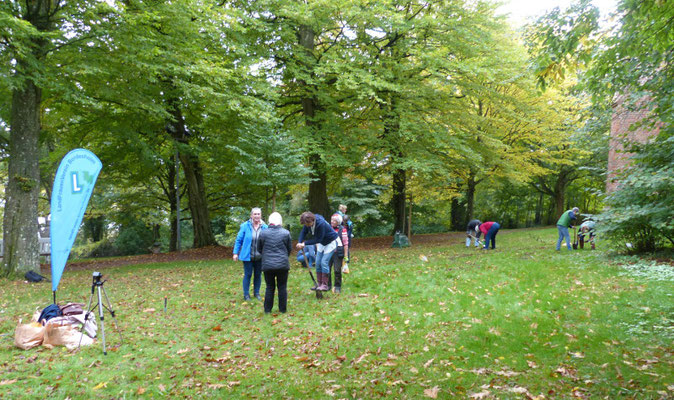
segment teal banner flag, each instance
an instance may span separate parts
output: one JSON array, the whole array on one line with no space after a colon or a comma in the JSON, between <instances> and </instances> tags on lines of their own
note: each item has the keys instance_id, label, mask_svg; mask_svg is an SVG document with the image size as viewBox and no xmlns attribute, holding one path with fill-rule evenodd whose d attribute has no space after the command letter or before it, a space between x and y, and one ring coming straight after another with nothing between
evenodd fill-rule
<instances>
[{"instance_id":1,"label":"teal banner flag","mask_svg":"<svg viewBox=\"0 0 674 400\"><path fill-rule=\"evenodd\" d=\"M63 159L60 164L55 177L52 191L50 233L51 247L52 292L57 290L64 269L96 182L99 173L103 165L94 153L84 149L76 149L69 152Z\"/></svg>"}]
</instances>

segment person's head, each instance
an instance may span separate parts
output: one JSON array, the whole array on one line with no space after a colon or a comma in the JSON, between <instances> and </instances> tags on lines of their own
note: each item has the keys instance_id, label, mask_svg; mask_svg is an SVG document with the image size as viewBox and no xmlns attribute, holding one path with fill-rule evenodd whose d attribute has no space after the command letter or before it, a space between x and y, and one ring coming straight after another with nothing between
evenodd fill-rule
<instances>
[{"instance_id":1,"label":"person's head","mask_svg":"<svg viewBox=\"0 0 674 400\"><path fill-rule=\"evenodd\" d=\"M333 214L331 217L331 224L333 228L335 228L342 224L342 222L343 220L341 215L337 214Z\"/></svg>"},{"instance_id":2,"label":"person's head","mask_svg":"<svg viewBox=\"0 0 674 400\"><path fill-rule=\"evenodd\" d=\"M338 208L339 211L343 213L346 213L347 211L347 206L343 204L340 204Z\"/></svg>"},{"instance_id":3,"label":"person's head","mask_svg":"<svg viewBox=\"0 0 674 400\"><path fill-rule=\"evenodd\" d=\"M261 214L261 209L257 207L253 208L252 208L250 216L252 220L256 223L258 223L261 221L261 217L262 213Z\"/></svg>"},{"instance_id":4,"label":"person's head","mask_svg":"<svg viewBox=\"0 0 674 400\"><path fill-rule=\"evenodd\" d=\"M272 212L274 213L270 214L268 221L270 225L278 226L282 226L282 216L277 212Z\"/></svg>"},{"instance_id":5,"label":"person's head","mask_svg":"<svg viewBox=\"0 0 674 400\"><path fill-rule=\"evenodd\" d=\"M579 209L578 207L574 207L572 210L574 214L575 214L579 213Z\"/></svg>"},{"instance_id":6,"label":"person's head","mask_svg":"<svg viewBox=\"0 0 674 400\"><path fill-rule=\"evenodd\" d=\"M315 220L315 216L312 212L308 211L305 212L300 215L300 223L305 226L310 227L314 224Z\"/></svg>"}]
</instances>

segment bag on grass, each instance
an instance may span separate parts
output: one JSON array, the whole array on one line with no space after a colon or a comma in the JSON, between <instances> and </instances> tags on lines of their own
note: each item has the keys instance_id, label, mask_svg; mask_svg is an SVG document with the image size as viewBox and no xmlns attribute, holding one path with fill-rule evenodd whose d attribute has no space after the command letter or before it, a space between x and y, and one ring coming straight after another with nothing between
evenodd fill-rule
<instances>
[{"instance_id":1,"label":"bag on grass","mask_svg":"<svg viewBox=\"0 0 674 400\"><path fill-rule=\"evenodd\" d=\"M87 335L82 333L76 329L70 324L66 324L62 325L57 323L51 323L46 325L44 335L44 340L43 344L48 347L61 345L65 346L69 350L76 349L80 343L80 339L82 346L90 345L95 341Z\"/></svg>"},{"instance_id":2,"label":"bag on grass","mask_svg":"<svg viewBox=\"0 0 674 400\"><path fill-rule=\"evenodd\" d=\"M45 331L45 327L35 321L29 324L21 324L21 320L15 329L15 345L20 348L26 350L36 347L43 343Z\"/></svg>"},{"instance_id":3,"label":"bag on grass","mask_svg":"<svg viewBox=\"0 0 674 400\"><path fill-rule=\"evenodd\" d=\"M45 277L31 270L25 273L25 279L30 282L40 282L43 280L48 280Z\"/></svg>"}]
</instances>

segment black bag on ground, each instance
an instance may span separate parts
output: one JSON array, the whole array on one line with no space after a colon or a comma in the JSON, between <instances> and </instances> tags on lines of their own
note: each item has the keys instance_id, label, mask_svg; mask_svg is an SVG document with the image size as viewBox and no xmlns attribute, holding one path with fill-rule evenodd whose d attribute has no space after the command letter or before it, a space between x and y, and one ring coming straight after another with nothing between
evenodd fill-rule
<instances>
[{"instance_id":1,"label":"black bag on ground","mask_svg":"<svg viewBox=\"0 0 674 400\"><path fill-rule=\"evenodd\" d=\"M47 278L33 271L27 271L24 278L30 282L40 282L43 280L48 280Z\"/></svg>"}]
</instances>

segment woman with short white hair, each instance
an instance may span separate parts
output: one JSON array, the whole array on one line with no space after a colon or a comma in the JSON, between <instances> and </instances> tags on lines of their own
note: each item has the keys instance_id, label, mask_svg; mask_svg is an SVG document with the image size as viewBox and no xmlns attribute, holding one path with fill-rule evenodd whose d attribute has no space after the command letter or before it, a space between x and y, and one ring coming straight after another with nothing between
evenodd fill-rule
<instances>
[{"instance_id":1,"label":"woman with short white hair","mask_svg":"<svg viewBox=\"0 0 674 400\"><path fill-rule=\"evenodd\" d=\"M264 313L270 313L273 307L275 289L278 289L279 311L284 314L287 310L287 282L290 265L288 258L291 251L291 239L289 231L282 227L282 217L278 212L274 212L269 217L269 228L262 232L258 244L258 249L262 257L262 270L265 279L266 287L264 302Z\"/></svg>"}]
</instances>

